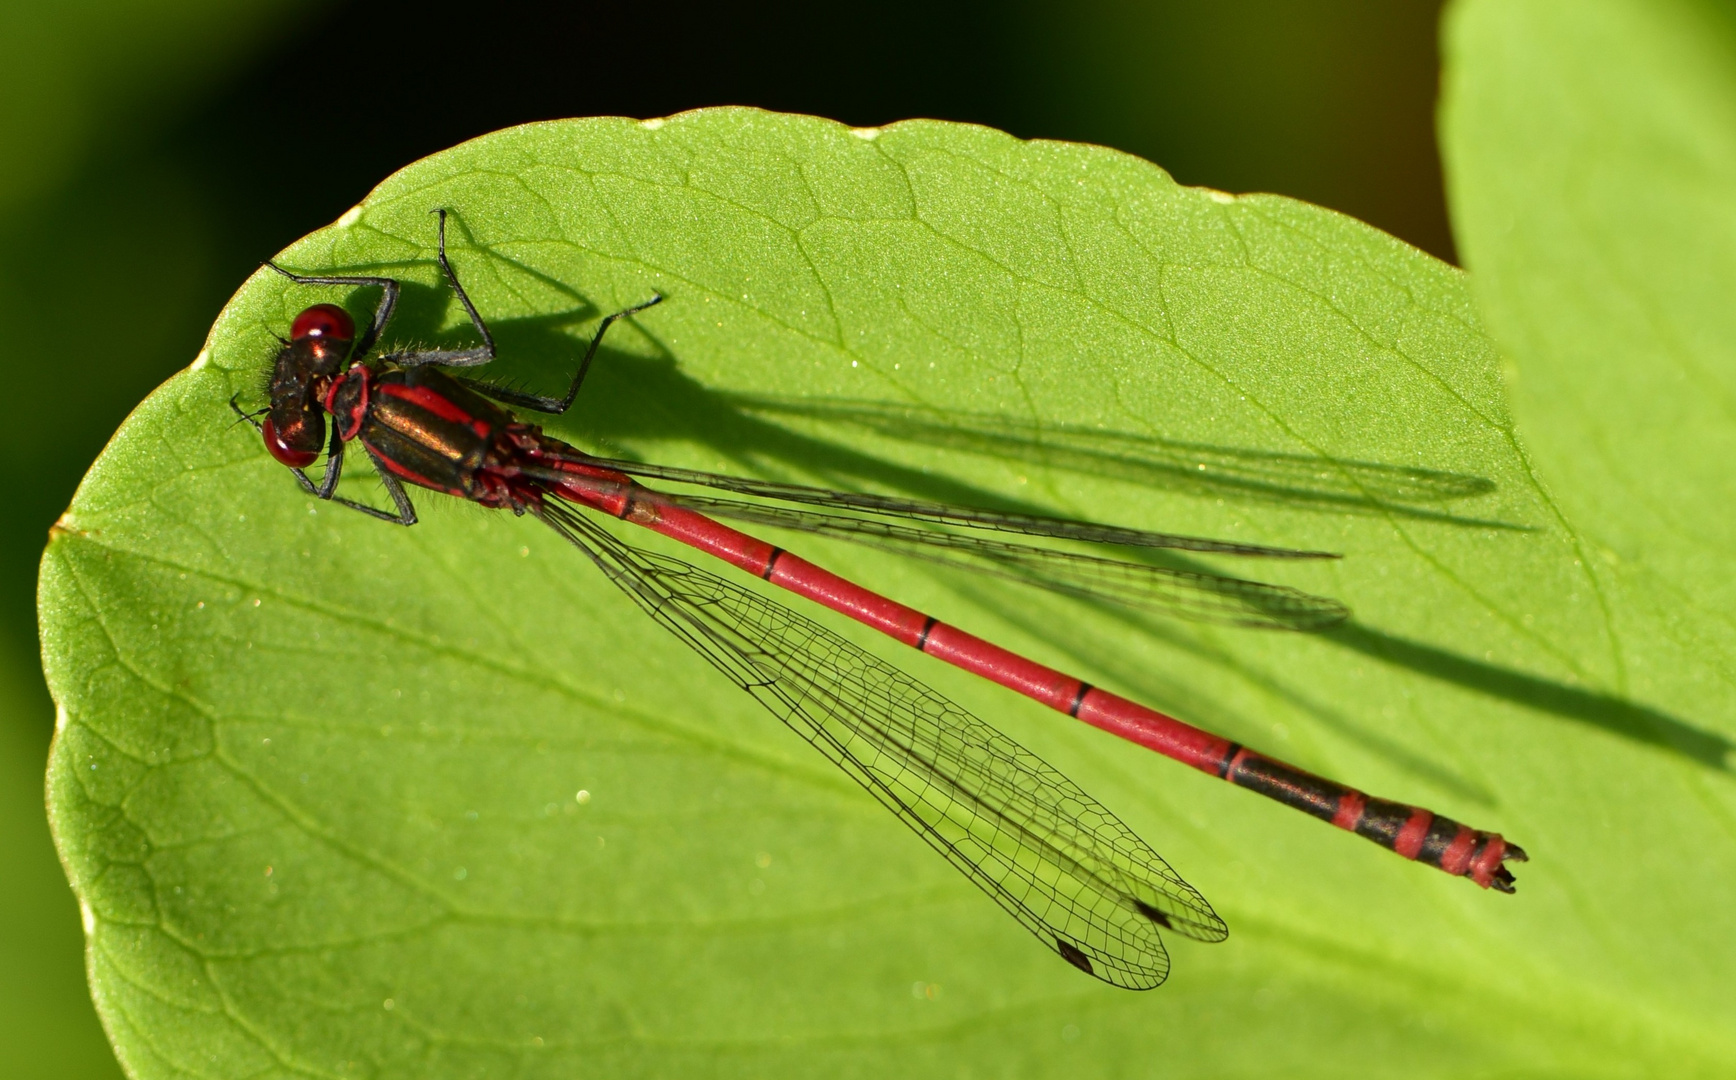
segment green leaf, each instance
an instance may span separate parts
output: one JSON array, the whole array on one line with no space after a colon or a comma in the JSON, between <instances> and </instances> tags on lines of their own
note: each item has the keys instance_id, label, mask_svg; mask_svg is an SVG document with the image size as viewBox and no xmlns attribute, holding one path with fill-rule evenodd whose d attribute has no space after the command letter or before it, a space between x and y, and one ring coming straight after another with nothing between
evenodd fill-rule
<instances>
[{"instance_id":1,"label":"green leaf","mask_svg":"<svg viewBox=\"0 0 1736 1080\"><path fill-rule=\"evenodd\" d=\"M550 429L584 447L690 467L1107 519L1119 524L1345 552L1342 563L1256 567L1267 578L1345 599L1358 621L1327 637L1167 623L807 539L792 546L940 617L1305 767L1511 835L1534 852L1516 899L1485 892L846 628L1054 763L1155 845L1231 923L1224 945L1172 941L1173 977L1151 995L1113 990L1064 965L816 754L651 622L540 524L420 495L424 524L400 530L307 498L227 409L231 393L257 405L275 333L315 299L367 313L376 294L254 276L219 318L200 360L141 405L91 472L43 560L42 621L49 680L66 713L49 780L60 847L88 911L97 1003L135 1075L1003 1074L1341 1072L1346 1053L1373 1074L1727 1068L1729 1045L1696 1023L1648 1013L1625 968L1658 938L1654 894L1625 893L1619 920L1597 886L1631 865L1638 842L1585 824L1591 811L1705 818L1697 791L1584 787L1582 777L1707 775L1722 736L1604 695L1614 645L1592 580L1513 434L1495 361L1459 272L1350 219L1281 198L1182 189L1152 165L1113 152L925 121L860 132L812 118L715 109L660 122L568 120L504 131L415 164L279 260L295 270L392 274L408 281L395 340L458 343L475 340L432 265L433 207L453 209L453 259L501 344L500 376L543 389L559 385L599 315L661 292L668 300L610 339L577 408ZM356 468L345 493L379 503L382 492ZM1649 855L1697 838L1647 837Z\"/></svg>"},{"instance_id":2,"label":"green leaf","mask_svg":"<svg viewBox=\"0 0 1736 1080\"><path fill-rule=\"evenodd\" d=\"M315 5L197 0L78 0L67 4L0 4L0 317L9 328L5 365L9 386L0 408L0 480L9 497L0 539L0 928L0 1072L11 1080L117 1080L122 1074L92 1006L84 971L78 911L50 840L41 784L55 712L41 678L32 585L43 532L114 425L151 385L185 360L210 314L208 226L186 162L153 152L153 137L176 127L190 98L221 79ZM76 372L75 407L44 409L44 401L68 401L68 372ZM146 253L151 269L146 282L135 260Z\"/></svg>"},{"instance_id":3,"label":"green leaf","mask_svg":"<svg viewBox=\"0 0 1736 1080\"><path fill-rule=\"evenodd\" d=\"M1736 592L1728 569L1736 550L1736 485L1729 466L1736 454L1736 117L1736 27L1728 4L1605 0L1563 7L1546 3L1468 0L1450 18L1443 128L1457 232L1483 308L1513 366L1521 426L1588 571L1610 647L1589 674L1589 685L1721 740L1736 737ZM1736 1020L1728 987L1736 953L1728 928L1729 899L1736 884L1736 791L1725 752L1711 769L1665 755L1572 762L1572 781L1584 789L1582 821L1611 850L1579 875L1583 917L1616 947L1609 953L1576 957L1570 971L1605 965L1611 992L1697 1035L1683 1044L1731 1056Z\"/></svg>"},{"instance_id":4,"label":"green leaf","mask_svg":"<svg viewBox=\"0 0 1736 1080\"><path fill-rule=\"evenodd\" d=\"M78 915L49 839L42 798L42 772L50 723L36 670L0 649L0 866L4 866L5 886L0 892L0 954L7 961L0 985L0 1039L7 1073L23 1080L113 1080L121 1075L92 1009L81 966Z\"/></svg>"}]
</instances>

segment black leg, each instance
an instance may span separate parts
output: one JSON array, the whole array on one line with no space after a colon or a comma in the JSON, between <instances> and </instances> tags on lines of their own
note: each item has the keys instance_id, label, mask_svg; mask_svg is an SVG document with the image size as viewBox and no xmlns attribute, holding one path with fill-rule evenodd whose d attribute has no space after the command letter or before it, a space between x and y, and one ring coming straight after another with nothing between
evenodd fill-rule
<instances>
[{"instance_id":1,"label":"black leg","mask_svg":"<svg viewBox=\"0 0 1736 1080\"><path fill-rule=\"evenodd\" d=\"M404 507L399 514L394 514L341 497L332 497L328 501L357 511L384 522L409 526L417 523L413 508L409 503L407 496L403 496L402 489L398 487L397 492L404 502ZM403 516L407 511L408 519Z\"/></svg>"},{"instance_id":2,"label":"black leg","mask_svg":"<svg viewBox=\"0 0 1736 1080\"><path fill-rule=\"evenodd\" d=\"M445 230L447 211L441 209L433 211L438 217L438 239L437 258L445 276L483 341L482 346L464 350L440 350L394 354L383 358L402 367L426 366L431 364L452 367L473 367L491 362L495 357L495 347L492 335L465 291L446 255Z\"/></svg>"},{"instance_id":3,"label":"black leg","mask_svg":"<svg viewBox=\"0 0 1736 1080\"><path fill-rule=\"evenodd\" d=\"M341 442L337 442L340 448L335 457L328 456L327 470L321 485L317 489L302 470L291 470L307 493L326 501L349 508L381 521L408 526L416 524L417 520L413 506L396 479L385 472L375 460L376 468L398 510L396 515L331 493L340 474L342 461Z\"/></svg>"},{"instance_id":4,"label":"black leg","mask_svg":"<svg viewBox=\"0 0 1736 1080\"><path fill-rule=\"evenodd\" d=\"M640 312L661 302L663 296L655 294L649 300L611 314L602 320L573 378L565 397L557 398L528 393L477 380L473 380L460 377L460 381L486 395L508 405L556 415L564 413L574 402L607 330L617 320Z\"/></svg>"},{"instance_id":5,"label":"black leg","mask_svg":"<svg viewBox=\"0 0 1736 1080\"><path fill-rule=\"evenodd\" d=\"M344 444L334 424L331 435L325 471L320 486L314 493L321 500L331 500L342 472L344 449Z\"/></svg>"},{"instance_id":6,"label":"black leg","mask_svg":"<svg viewBox=\"0 0 1736 1080\"><path fill-rule=\"evenodd\" d=\"M383 293L370 324L352 350L350 356L355 359L361 359L372 349L393 313L400 292L400 283L395 279L371 276L311 276L294 274L268 261L264 265L298 284L307 285L370 285L382 287Z\"/></svg>"},{"instance_id":7,"label":"black leg","mask_svg":"<svg viewBox=\"0 0 1736 1080\"><path fill-rule=\"evenodd\" d=\"M396 522L407 527L416 524L418 519L411 501L398 480L385 467L378 457L370 449L369 454L375 466L377 473L398 511L396 518L368 507L370 512L384 520Z\"/></svg>"},{"instance_id":8,"label":"black leg","mask_svg":"<svg viewBox=\"0 0 1736 1080\"><path fill-rule=\"evenodd\" d=\"M492 335L462 286L448 258L446 251L446 227L447 212L444 208L434 212L437 216L437 232L438 238L437 257L444 274L484 343L480 349L472 351L485 355L477 364L493 360L495 347Z\"/></svg>"}]
</instances>

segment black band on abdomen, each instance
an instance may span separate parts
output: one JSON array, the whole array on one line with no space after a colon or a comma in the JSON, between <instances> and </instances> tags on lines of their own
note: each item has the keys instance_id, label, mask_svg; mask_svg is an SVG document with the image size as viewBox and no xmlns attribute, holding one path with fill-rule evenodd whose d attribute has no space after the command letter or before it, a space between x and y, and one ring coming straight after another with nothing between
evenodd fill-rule
<instances>
[{"instance_id":1,"label":"black band on abdomen","mask_svg":"<svg viewBox=\"0 0 1736 1080\"><path fill-rule=\"evenodd\" d=\"M932 616L928 616L914 644L919 651L923 651L927 641L934 627L938 624L939 620Z\"/></svg>"},{"instance_id":2,"label":"black band on abdomen","mask_svg":"<svg viewBox=\"0 0 1736 1080\"><path fill-rule=\"evenodd\" d=\"M1258 792L1286 805L1327 821L1333 820L1337 814L1340 800L1347 790L1344 786L1256 753L1242 754L1231 771L1227 765L1225 779L1234 784Z\"/></svg>"},{"instance_id":3,"label":"black band on abdomen","mask_svg":"<svg viewBox=\"0 0 1736 1080\"><path fill-rule=\"evenodd\" d=\"M1090 683L1081 682L1067 713L1071 717L1077 718L1087 695L1093 688Z\"/></svg>"},{"instance_id":4,"label":"black band on abdomen","mask_svg":"<svg viewBox=\"0 0 1736 1080\"><path fill-rule=\"evenodd\" d=\"M773 547L767 559L765 568L761 574L762 578L769 581L771 578L778 560L785 553L784 549Z\"/></svg>"}]
</instances>

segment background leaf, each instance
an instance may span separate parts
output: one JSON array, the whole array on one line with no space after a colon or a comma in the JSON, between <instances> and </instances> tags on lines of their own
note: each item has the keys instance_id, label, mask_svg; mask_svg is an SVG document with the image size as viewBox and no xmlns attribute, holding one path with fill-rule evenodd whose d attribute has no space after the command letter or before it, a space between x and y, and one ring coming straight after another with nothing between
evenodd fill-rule
<instances>
[{"instance_id":1,"label":"background leaf","mask_svg":"<svg viewBox=\"0 0 1736 1080\"><path fill-rule=\"evenodd\" d=\"M1605 695L1599 682L1616 649L1593 582L1512 432L1493 355L1456 271L1356 222L1300 203L1179 188L1153 166L1112 152L923 121L860 133L810 118L716 109L657 123L568 121L508 130L417 163L281 258L290 267L384 271L410 280L398 337L467 340L431 264L432 206L455 209L455 260L500 337L507 376L554 385L595 316L661 290L670 300L612 342L579 409L555 429L585 446L707 468L1101 517L1131 525L1345 551L1344 563L1271 572L1351 603L1359 622L1326 638L1170 625L805 541L820 560L979 632L1310 768L1513 836L1535 852L1516 901L1484 893L907 654L897 660L1044 755L1126 819L1214 902L1234 931L1221 947L1177 942L1171 983L1147 996L1101 987L1058 962L796 740L640 616L536 524L421 498L426 523L407 532L309 502L225 411L231 392L254 398L273 337L314 296L372 303L256 274L221 316L201 360L142 405L92 471L43 561L42 614L49 681L67 714L50 771L56 832L89 916L97 1002L133 1071L410 1076L796 1072L1339 1071L1346 1052L1373 1074L1637 1070L1667 1055L1676 1074L1727 1067L1732 1053L1706 1009L1666 1018L1635 977L1660 931L1706 947L1718 915L1675 897L1668 925L1648 917L1656 896L1625 897L1620 921L1583 882L1613 875L1639 843L1584 829L1589 806L1691 823L1708 817L1696 791L1581 787L1632 768L1705 776L1727 746L1717 730ZM1651 856L1691 854L1702 837L1682 827L1643 837Z\"/></svg>"},{"instance_id":2,"label":"background leaf","mask_svg":"<svg viewBox=\"0 0 1736 1080\"><path fill-rule=\"evenodd\" d=\"M1443 104L1444 143L1458 235L1485 311L1514 365L1520 418L1590 574L1613 646L1589 676L1599 690L1648 705L1725 739L1736 734L1736 594L1729 571L1736 544L1731 462L1736 456L1736 155L1736 23L1727 4L1601 0L1564 10L1542 3L1478 3L1460 5L1449 24L1449 78ZM1645 949L1610 958L1627 995L1675 1017L1697 1018L1729 1048L1731 945L1727 932L1695 933L1726 919L1736 855L1736 790L1727 769L1699 769L1667 755L1648 755L1606 770L1589 761L1577 777L1589 793L1629 793L1632 805L1589 796L1586 808L1611 856L1585 867L1578 890L1600 901L1583 909L1613 935L1637 921L1649 930Z\"/></svg>"},{"instance_id":3,"label":"background leaf","mask_svg":"<svg viewBox=\"0 0 1736 1080\"><path fill-rule=\"evenodd\" d=\"M78 912L51 843L42 800L42 776L55 714L39 673L34 585L45 529L61 510L84 468L131 406L189 354L227 285L214 288L213 244L180 165L148 150L185 104L253 55L261 39L287 23L282 2L215 3L210 0L77 0L68 4L0 4L0 269L0 321L12 328L4 357L8 391L0 403L0 481L9 497L0 525L0 896L0 1073L19 1080L121 1076L93 1009L84 977ZM152 273L138 272L146 252Z\"/></svg>"}]
</instances>

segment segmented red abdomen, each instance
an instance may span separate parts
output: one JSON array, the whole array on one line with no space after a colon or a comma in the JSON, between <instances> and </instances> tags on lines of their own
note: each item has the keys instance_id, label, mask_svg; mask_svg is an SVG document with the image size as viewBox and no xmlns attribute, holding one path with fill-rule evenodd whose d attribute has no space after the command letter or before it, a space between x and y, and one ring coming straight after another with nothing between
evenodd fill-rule
<instances>
[{"instance_id":1,"label":"segmented red abdomen","mask_svg":"<svg viewBox=\"0 0 1736 1080\"><path fill-rule=\"evenodd\" d=\"M918 650L997 683L1094 726L1349 830L1402 856L1509 893L1513 880L1502 864L1505 858L1524 859L1524 852L1498 835L1474 830L1420 808L1379 799L1266 756L1007 650L881 595L699 513L663 500L625 475L605 468L565 460L554 465L571 477L558 487L559 494L678 540L852 618Z\"/></svg>"},{"instance_id":2,"label":"segmented red abdomen","mask_svg":"<svg viewBox=\"0 0 1736 1080\"><path fill-rule=\"evenodd\" d=\"M1367 796L1361 792L1231 743L1217 774L1232 783L1253 790L1372 841L1406 858L1433 866L1455 876L1466 876L1485 888L1506 885L1498 872L1513 849L1500 835L1476 830L1418 807Z\"/></svg>"},{"instance_id":3,"label":"segmented red abdomen","mask_svg":"<svg viewBox=\"0 0 1736 1080\"><path fill-rule=\"evenodd\" d=\"M359 438L386 470L402 481L463 498L495 503L495 487L482 477L499 459L498 445L505 430L516 424L510 413L432 367L382 373L372 379Z\"/></svg>"}]
</instances>

